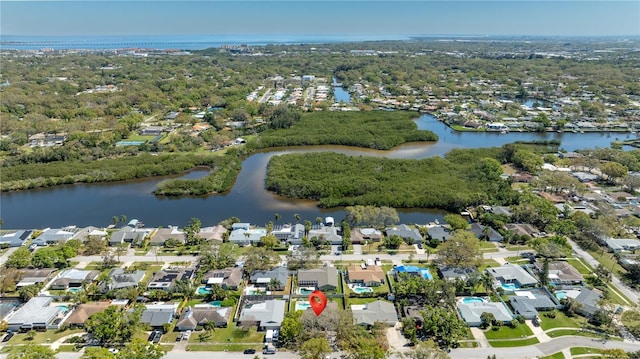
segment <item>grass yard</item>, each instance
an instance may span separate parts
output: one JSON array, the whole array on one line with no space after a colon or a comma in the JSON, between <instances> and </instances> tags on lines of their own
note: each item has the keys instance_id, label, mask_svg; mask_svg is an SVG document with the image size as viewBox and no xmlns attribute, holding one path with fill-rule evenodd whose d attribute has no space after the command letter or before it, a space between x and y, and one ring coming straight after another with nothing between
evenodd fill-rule
<instances>
[{"instance_id":1,"label":"grass yard","mask_svg":"<svg viewBox=\"0 0 640 359\"><path fill-rule=\"evenodd\" d=\"M489 344L493 347L515 347L532 345L537 344L540 342L535 337L533 338L518 340L495 340L489 341Z\"/></svg>"},{"instance_id":2,"label":"grass yard","mask_svg":"<svg viewBox=\"0 0 640 359\"><path fill-rule=\"evenodd\" d=\"M213 332L211 336L206 342L211 343L263 343L265 332L257 332L257 328L251 328L250 330L246 330L236 327L235 324L231 324L228 328L216 328ZM193 332L189 339L189 343L198 343L198 334L202 332Z\"/></svg>"},{"instance_id":3,"label":"grass yard","mask_svg":"<svg viewBox=\"0 0 640 359\"><path fill-rule=\"evenodd\" d=\"M149 271L156 272L162 269L163 264L162 263L150 262L135 262L130 266L129 265L128 269L133 270L145 270Z\"/></svg>"},{"instance_id":4,"label":"grass yard","mask_svg":"<svg viewBox=\"0 0 640 359\"><path fill-rule=\"evenodd\" d=\"M627 327L638 326L640 326L640 311L636 310L629 310L624 312L623 313L621 319L623 324Z\"/></svg>"},{"instance_id":5,"label":"grass yard","mask_svg":"<svg viewBox=\"0 0 640 359\"><path fill-rule=\"evenodd\" d=\"M465 342L459 342L459 348L476 348L478 347L478 343L474 341L467 341Z\"/></svg>"},{"instance_id":6,"label":"grass yard","mask_svg":"<svg viewBox=\"0 0 640 359\"><path fill-rule=\"evenodd\" d=\"M355 305L365 304L377 301L379 299L377 298L348 298L347 300L347 304L348 306Z\"/></svg>"},{"instance_id":7,"label":"grass yard","mask_svg":"<svg viewBox=\"0 0 640 359\"><path fill-rule=\"evenodd\" d=\"M76 349L76 345L74 344L62 344L58 347L58 351L61 352L76 352L80 350L80 348Z\"/></svg>"},{"instance_id":8,"label":"grass yard","mask_svg":"<svg viewBox=\"0 0 640 359\"><path fill-rule=\"evenodd\" d=\"M499 327L499 330L490 329L483 332L488 340L503 339L514 339L531 336L533 333L529 327L525 324L519 323L515 328L511 328L507 326L503 326Z\"/></svg>"},{"instance_id":9,"label":"grass yard","mask_svg":"<svg viewBox=\"0 0 640 359\"><path fill-rule=\"evenodd\" d=\"M565 359L565 357L563 353L562 352L558 352L549 356L542 357L541 359Z\"/></svg>"},{"instance_id":10,"label":"grass yard","mask_svg":"<svg viewBox=\"0 0 640 359\"><path fill-rule=\"evenodd\" d=\"M33 340L27 340L27 333L18 333L8 341L12 344L40 344L51 343L61 338L72 334L85 332L83 329L74 329L72 330L48 330L44 332L37 332Z\"/></svg>"},{"instance_id":11,"label":"grass yard","mask_svg":"<svg viewBox=\"0 0 640 359\"><path fill-rule=\"evenodd\" d=\"M137 135L132 135L130 136L125 140L130 141L150 141L156 138L158 136L152 135L141 135L135 134Z\"/></svg>"},{"instance_id":12,"label":"grass yard","mask_svg":"<svg viewBox=\"0 0 640 359\"><path fill-rule=\"evenodd\" d=\"M246 349L255 349L257 354L261 352L262 345L236 344L208 344L205 343L201 344L189 344L186 349L188 351L219 351L240 352L244 351Z\"/></svg>"},{"instance_id":13,"label":"grass yard","mask_svg":"<svg viewBox=\"0 0 640 359\"><path fill-rule=\"evenodd\" d=\"M542 313L539 317L540 319L540 325L543 330L548 330L554 328L580 328L584 322L585 318L578 316L572 317L568 317L565 313L558 311L555 318L549 318Z\"/></svg>"},{"instance_id":14,"label":"grass yard","mask_svg":"<svg viewBox=\"0 0 640 359\"><path fill-rule=\"evenodd\" d=\"M498 267L502 265L493 259L484 259L482 262L481 267L477 269L480 272L489 267Z\"/></svg>"},{"instance_id":15,"label":"grass yard","mask_svg":"<svg viewBox=\"0 0 640 359\"><path fill-rule=\"evenodd\" d=\"M613 268L612 273L620 278L627 271L619 265L616 260L611 253L606 252L589 250L588 252L599 262L608 269L610 270Z\"/></svg>"},{"instance_id":16,"label":"grass yard","mask_svg":"<svg viewBox=\"0 0 640 359\"><path fill-rule=\"evenodd\" d=\"M588 275L592 273L592 269L588 264L581 260L577 258L568 258L566 261L576 269L580 274L584 275Z\"/></svg>"},{"instance_id":17,"label":"grass yard","mask_svg":"<svg viewBox=\"0 0 640 359\"><path fill-rule=\"evenodd\" d=\"M480 241L480 249L483 253L498 252L498 249L493 242L484 241Z\"/></svg>"},{"instance_id":18,"label":"grass yard","mask_svg":"<svg viewBox=\"0 0 640 359\"><path fill-rule=\"evenodd\" d=\"M570 348L570 353L571 351L572 356L574 355L595 354L599 354L603 351L601 349L585 347L572 347L574 348Z\"/></svg>"}]
</instances>

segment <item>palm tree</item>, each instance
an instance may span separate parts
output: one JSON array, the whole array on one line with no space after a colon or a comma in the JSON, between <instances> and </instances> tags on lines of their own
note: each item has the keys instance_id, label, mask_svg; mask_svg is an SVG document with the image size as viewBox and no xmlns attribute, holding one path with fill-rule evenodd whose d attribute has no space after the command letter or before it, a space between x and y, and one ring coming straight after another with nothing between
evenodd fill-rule
<instances>
[{"instance_id":1,"label":"palm tree","mask_svg":"<svg viewBox=\"0 0 640 359\"><path fill-rule=\"evenodd\" d=\"M272 278L268 284L267 287L267 289L272 290L278 290L280 287L282 283L276 278Z\"/></svg>"},{"instance_id":2,"label":"palm tree","mask_svg":"<svg viewBox=\"0 0 640 359\"><path fill-rule=\"evenodd\" d=\"M276 221L277 223L280 218L281 217L279 213L274 213L274 217L275 223Z\"/></svg>"},{"instance_id":3,"label":"palm tree","mask_svg":"<svg viewBox=\"0 0 640 359\"><path fill-rule=\"evenodd\" d=\"M128 223L127 222L127 216L123 214L120 217L121 222L124 224Z\"/></svg>"},{"instance_id":4,"label":"palm tree","mask_svg":"<svg viewBox=\"0 0 640 359\"><path fill-rule=\"evenodd\" d=\"M299 223L301 216L300 218L300 214L296 213L293 216L295 221L297 222L295 223Z\"/></svg>"},{"instance_id":5,"label":"palm tree","mask_svg":"<svg viewBox=\"0 0 640 359\"><path fill-rule=\"evenodd\" d=\"M112 218L112 222L114 226L117 226L117 224L119 221L119 220L118 216L113 216Z\"/></svg>"},{"instance_id":6,"label":"palm tree","mask_svg":"<svg viewBox=\"0 0 640 359\"><path fill-rule=\"evenodd\" d=\"M317 225L321 224L323 220L321 217L316 217L315 222Z\"/></svg>"},{"instance_id":7,"label":"palm tree","mask_svg":"<svg viewBox=\"0 0 640 359\"><path fill-rule=\"evenodd\" d=\"M492 293L494 280L492 276L487 272L485 272L481 275L480 282L489 296Z\"/></svg>"}]
</instances>

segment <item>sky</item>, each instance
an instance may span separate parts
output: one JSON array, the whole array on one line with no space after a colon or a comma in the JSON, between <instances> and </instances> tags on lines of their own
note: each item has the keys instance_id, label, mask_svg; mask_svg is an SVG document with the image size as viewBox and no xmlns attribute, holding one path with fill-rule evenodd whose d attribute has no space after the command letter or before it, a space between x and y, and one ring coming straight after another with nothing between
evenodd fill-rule
<instances>
[{"instance_id":1,"label":"sky","mask_svg":"<svg viewBox=\"0 0 640 359\"><path fill-rule=\"evenodd\" d=\"M640 1L636 0L578 0L562 1L556 0L444 1L416 0L412 1L348 0L343 1L303 0L277 1L271 0L249 1L181 1L169 0L123 1L119 0L103 1L86 0L70 1L14 1L0 0L0 35L58 36L141 35L364 35L381 37L399 35L528 35L561 36L640 36Z\"/></svg>"}]
</instances>

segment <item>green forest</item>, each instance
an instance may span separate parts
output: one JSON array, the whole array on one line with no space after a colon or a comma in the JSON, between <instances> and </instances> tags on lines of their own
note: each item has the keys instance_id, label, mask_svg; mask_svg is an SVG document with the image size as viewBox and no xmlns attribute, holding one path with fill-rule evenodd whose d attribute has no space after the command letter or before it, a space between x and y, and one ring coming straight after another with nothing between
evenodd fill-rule
<instances>
[{"instance_id":1,"label":"green forest","mask_svg":"<svg viewBox=\"0 0 640 359\"><path fill-rule=\"evenodd\" d=\"M198 166L205 166L212 169L211 174L199 180L190 182L193 191L200 191L199 194L205 194L199 187L207 188L211 192L222 192L230 189L239 170L240 162L237 158L221 156L210 154L205 155L183 154L164 154L160 155L142 154L138 156L107 159L92 161L62 161L19 165L3 168L0 172L0 188L4 191L19 190L75 183L107 182L165 175L178 174ZM180 191L181 181L176 181L175 186L171 181L165 182L159 192L161 194L174 194Z\"/></svg>"},{"instance_id":2,"label":"green forest","mask_svg":"<svg viewBox=\"0 0 640 359\"><path fill-rule=\"evenodd\" d=\"M454 211L458 211L468 205L485 203L508 204L515 200L516 194L511 188L509 182L501 178L502 171L500 163L497 159L502 153L501 148L474 150L455 150L443 158L437 157L419 160L403 160L382 158L356 157L333 153L290 154L273 157L269 162L266 181L266 189L288 197L316 199L322 207L361 205L387 206L397 208L440 208Z\"/></svg>"},{"instance_id":3,"label":"green forest","mask_svg":"<svg viewBox=\"0 0 640 359\"><path fill-rule=\"evenodd\" d=\"M416 117L415 113L396 111L375 111L371 112L324 112L306 113L302 115L300 120L287 129L268 130L247 144L248 149L254 149L284 146L317 145L341 145L352 146L382 150L387 150L406 142L429 141L437 141L437 136L430 131L417 130L417 126L413 121Z\"/></svg>"}]
</instances>

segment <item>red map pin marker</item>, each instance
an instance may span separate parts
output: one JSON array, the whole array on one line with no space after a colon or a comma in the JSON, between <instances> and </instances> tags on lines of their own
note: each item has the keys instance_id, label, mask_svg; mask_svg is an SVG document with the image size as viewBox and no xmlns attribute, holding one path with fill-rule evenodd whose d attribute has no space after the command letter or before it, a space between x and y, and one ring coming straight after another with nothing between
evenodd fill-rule
<instances>
[{"instance_id":1,"label":"red map pin marker","mask_svg":"<svg viewBox=\"0 0 640 359\"><path fill-rule=\"evenodd\" d=\"M324 293L318 290L314 290L309 296L309 299L310 305L316 316L318 316L322 313L325 308L327 304L327 299Z\"/></svg>"}]
</instances>

